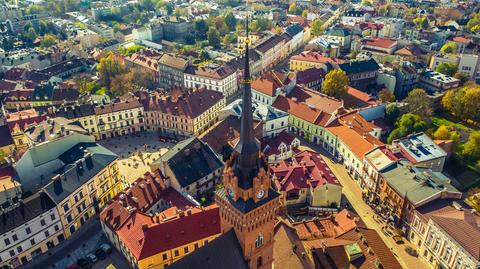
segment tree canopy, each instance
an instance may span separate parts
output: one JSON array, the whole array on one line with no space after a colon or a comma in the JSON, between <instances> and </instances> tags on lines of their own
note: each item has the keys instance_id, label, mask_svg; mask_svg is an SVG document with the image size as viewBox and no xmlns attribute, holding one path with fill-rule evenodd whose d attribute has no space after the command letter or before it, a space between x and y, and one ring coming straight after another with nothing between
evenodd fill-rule
<instances>
[{"instance_id":1,"label":"tree canopy","mask_svg":"<svg viewBox=\"0 0 480 269\"><path fill-rule=\"evenodd\" d=\"M99 75L99 80L101 84L109 89L111 88L112 80L118 75L126 73L126 68L123 62L117 57L113 53L109 53L108 57L101 58L97 66L97 70Z\"/></svg>"},{"instance_id":2,"label":"tree canopy","mask_svg":"<svg viewBox=\"0 0 480 269\"><path fill-rule=\"evenodd\" d=\"M440 52L450 54L448 53L455 54L457 51L457 44L453 42L447 42L441 47Z\"/></svg>"},{"instance_id":3,"label":"tree canopy","mask_svg":"<svg viewBox=\"0 0 480 269\"><path fill-rule=\"evenodd\" d=\"M406 113L401 116L397 121L395 125L396 128L392 131L388 137L387 141L390 143L394 140L404 137L412 133L423 131L427 128L427 123L418 115L410 113Z\"/></svg>"},{"instance_id":4,"label":"tree canopy","mask_svg":"<svg viewBox=\"0 0 480 269\"><path fill-rule=\"evenodd\" d=\"M480 86L476 85L471 85L458 89L460 90L451 90L447 91L442 99L442 104L445 109L453 115L464 121L472 121L476 123L480 122Z\"/></svg>"},{"instance_id":5,"label":"tree canopy","mask_svg":"<svg viewBox=\"0 0 480 269\"><path fill-rule=\"evenodd\" d=\"M210 27L207 34L208 41L210 46L212 46L215 48L216 48L220 47L221 41L220 34L216 28L212 27Z\"/></svg>"},{"instance_id":6,"label":"tree canopy","mask_svg":"<svg viewBox=\"0 0 480 269\"><path fill-rule=\"evenodd\" d=\"M431 100L428 96L425 90L417 88L408 93L408 95L404 100L408 105L408 111L411 113L418 115L424 119L428 118L432 115L433 111L432 109Z\"/></svg>"},{"instance_id":7,"label":"tree canopy","mask_svg":"<svg viewBox=\"0 0 480 269\"><path fill-rule=\"evenodd\" d=\"M323 32L323 26L324 22L321 20L317 18L312 23L311 30L311 34L314 36L320 36Z\"/></svg>"},{"instance_id":8,"label":"tree canopy","mask_svg":"<svg viewBox=\"0 0 480 269\"><path fill-rule=\"evenodd\" d=\"M348 88L349 83L349 79L345 72L342 70L337 69L339 70L333 70L328 73L327 74L322 84L322 92L328 95L333 96L339 96L346 93Z\"/></svg>"},{"instance_id":9,"label":"tree canopy","mask_svg":"<svg viewBox=\"0 0 480 269\"><path fill-rule=\"evenodd\" d=\"M378 94L378 98L379 97L381 101L386 102L394 102L395 100L395 96L392 92L387 89L383 88Z\"/></svg>"},{"instance_id":10,"label":"tree canopy","mask_svg":"<svg viewBox=\"0 0 480 269\"><path fill-rule=\"evenodd\" d=\"M444 63L440 63L436 69L437 72L450 76L454 76L458 70L458 65L457 65L453 63L448 63L442 62Z\"/></svg>"}]
</instances>

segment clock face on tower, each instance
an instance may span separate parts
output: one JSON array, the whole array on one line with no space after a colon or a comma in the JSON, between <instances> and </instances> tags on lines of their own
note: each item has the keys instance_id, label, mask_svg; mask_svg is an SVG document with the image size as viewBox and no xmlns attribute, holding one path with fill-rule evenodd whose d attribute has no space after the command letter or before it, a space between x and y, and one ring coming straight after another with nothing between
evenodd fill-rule
<instances>
[{"instance_id":1,"label":"clock face on tower","mask_svg":"<svg viewBox=\"0 0 480 269\"><path fill-rule=\"evenodd\" d=\"M227 191L229 196L233 198L234 197L234 193L232 189L230 188L228 188Z\"/></svg>"},{"instance_id":2,"label":"clock face on tower","mask_svg":"<svg viewBox=\"0 0 480 269\"><path fill-rule=\"evenodd\" d=\"M257 196L259 199L263 198L265 194L265 191L264 190L260 190L259 192L258 190Z\"/></svg>"}]
</instances>

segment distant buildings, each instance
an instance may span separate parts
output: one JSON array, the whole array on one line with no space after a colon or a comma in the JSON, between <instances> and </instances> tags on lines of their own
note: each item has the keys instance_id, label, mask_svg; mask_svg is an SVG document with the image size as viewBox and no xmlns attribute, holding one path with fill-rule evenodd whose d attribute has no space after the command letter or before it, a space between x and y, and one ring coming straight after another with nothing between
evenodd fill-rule
<instances>
[{"instance_id":1,"label":"distant buildings","mask_svg":"<svg viewBox=\"0 0 480 269\"><path fill-rule=\"evenodd\" d=\"M450 76L431 70L427 70L421 74L419 82L419 86L423 88L427 91L431 93L442 93L448 90L457 88L460 84L460 80Z\"/></svg>"},{"instance_id":2,"label":"distant buildings","mask_svg":"<svg viewBox=\"0 0 480 269\"><path fill-rule=\"evenodd\" d=\"M193 27L193 23L185 18L173 16L168 16L162 21L163 31L163 38L169 41L184 41L185 37L189 34Z\"/></svg>"},{"instance_id":3,"label":"distant buildings","mask_svg":"<svg viewBox=\"0 0 480 269\"><path fill-rule=\"evenodd\" d=\"M148 130L157 130L168 136L182 136L199 135L205 131L216 122L220 111L225 105L225 99L222 93L217 91L204 89L198 89L191 92L184 93L182 89L175 88L170 96L166 96L160 93L153 93L147 99L142 101L144 103L146 128Z\"/></svg>"},{"instance_id":4,"label":"distant buildings","mask_svg":"<svg viewBox=\"0 0 480 269\"><path fill-rule=\"evenodd\" d=\"M137 98L128 95L125 99L121 98L109 104L102 104L94 108L98 130L98 134L95 135L97 139L102 139L140 132L146 130L144 116L144 108Z\"/></svg>"},{"instance_id":5,"label":"distant buildings","mask_svg":"<svg viewBox=\"0 0 480 269\"><path fill-rule=\"evenodd\" d=\"M290 70L295 71L303 71L303 70L315 67L316 68L322 69L326 72L332 68L337 68L339 63L340 64L345 61L338 59L324 56L323 54L318 52L312 51L305 51L301 53L296 55L295 55L290 58Z\"/></svg>"},{"instance_id":6,"label":"distant buildings","mask_svg":"<svg viewBox=\"0 0 480 269\"><path fill-rule=\"evenodd\" d=\"M376 61L372 59L362 60L339 64L339 69L343 70L346 73L350 80L350 86L363 90L364 90L370 86L376 84L376 80L378 72L380 67Z\"/></svg>"},{"instance_id":7,"label":"distant buildings","mask_svg":"<svg viewBox=\"0 0 480 269\"><path fill-rule=\"evenodd\" d=\"M164 54L160 59L158 63L159 65L159 77L160 75L159 81L160 85L166 88L177 86L185 86L184 77L184 73L186 69L189 64L189 60L176 55L170 54Z\"/></svg>"},{"instance_id":8,"label":"distant buildings","mask_svg":"<svg viewBox=\"0 0 480 269\"><path fill-rule=\"evenodd\" d=\"M238 87L237 75L236 71L227 65L217 66L219 65L207 65L198 67L196 66L190 66L185 70L184 77L184 86L187 88L203 88L220 92L226 97L232 96L233 94L237 93Z\"/></svg>"}]
</instances>

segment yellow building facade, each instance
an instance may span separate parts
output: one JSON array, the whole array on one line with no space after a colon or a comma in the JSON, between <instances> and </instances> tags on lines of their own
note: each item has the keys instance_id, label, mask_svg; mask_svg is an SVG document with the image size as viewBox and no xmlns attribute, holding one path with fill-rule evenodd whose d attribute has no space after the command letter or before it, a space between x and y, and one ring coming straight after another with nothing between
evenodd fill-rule
<instances>
[{"instance_id":1,"label":"yellow building facade","mask_svg":"<svg viewBox=\"0 0 480 269\"><path fill-rule=\"evenodd\" d=\"M138 261L137 263L139 269L163 269L174 262L180 259L211 241L220 235L220 232L218 234L204 238L178 247L155 255Z\"/></svg>"}]
</instances>

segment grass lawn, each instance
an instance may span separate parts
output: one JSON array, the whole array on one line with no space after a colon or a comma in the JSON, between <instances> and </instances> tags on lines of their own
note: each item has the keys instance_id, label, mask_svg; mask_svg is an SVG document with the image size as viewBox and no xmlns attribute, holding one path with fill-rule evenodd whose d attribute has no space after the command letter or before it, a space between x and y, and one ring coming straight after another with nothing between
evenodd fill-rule
<instances>
[{"instance_id":1,"label":"grass lawn","mask_svg":"<svg viewBox=\"0 0 480 269\"><path fill-rule=\"evenodd\" d=\"M444 125L450 127L454 126L467 131L472 131L474 130L462 124L457 122L453 122L445 118L437 116L433 116L432 119L432 123L437 127Z\"/></svg>"}]
</instances>

